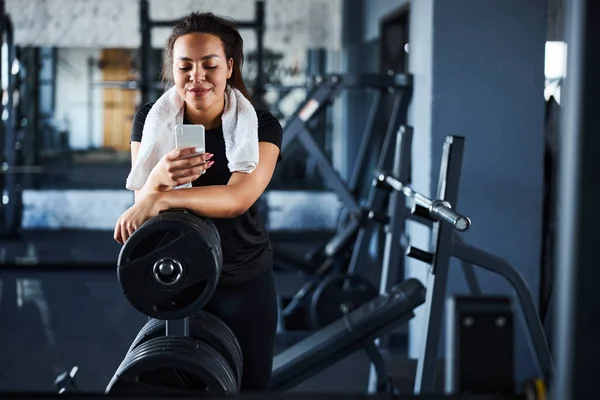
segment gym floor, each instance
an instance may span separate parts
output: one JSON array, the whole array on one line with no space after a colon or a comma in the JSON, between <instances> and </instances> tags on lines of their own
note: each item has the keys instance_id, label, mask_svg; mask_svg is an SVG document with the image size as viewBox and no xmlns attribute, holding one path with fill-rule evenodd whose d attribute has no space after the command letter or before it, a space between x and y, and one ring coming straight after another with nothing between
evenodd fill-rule
<instances>
[{"instance_id":1,"label":"gym floor","mask_svg":"<svg viewBox=\"0 0 600 400\"><path fill-rule=\"evenodd\" d=\"M5 258L12 256L26 265L28 257L36 257L39 262L64 267L56 270L29 270L24 264L21 271L3 269L0 279L0 382L0 391L27 391L56 392L52 382L58 375L74 366L79 366L77 381L81 388L93 392L103 391L123 358L133 339L147 318L133 309L124 299L117 280L114 265L120 248L108 231L24 231L22 239L2 242L0 251ZM368 383L370 364L365 352L357 352L300 385L293 392L365 393ZM394 346L388 357L389 372L396 385L410 392L416 363L406 360L406 346L401 343ZM278 289L282 294L297 290L298 280L290 273L276 273ZM292 343L287 340L280 340L275 351L279 352Z\"/></svg>"}]
</instances>

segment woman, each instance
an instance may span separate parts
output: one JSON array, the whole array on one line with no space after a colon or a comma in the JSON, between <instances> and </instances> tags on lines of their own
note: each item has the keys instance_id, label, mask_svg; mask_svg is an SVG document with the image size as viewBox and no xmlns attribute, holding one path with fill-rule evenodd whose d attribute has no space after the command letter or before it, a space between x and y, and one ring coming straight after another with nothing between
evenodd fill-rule
<instances>
[{"instance_id":1,"label":"woman","mask_svg":"<svg viewBox=\"0 0 600 400\"><path fill-rule=\"evenodd\" d=\"M135 204L120 217L115 228L115 239L122 245L141 224L164 209L183 208L212 219L221 236L223 255L223 271L217 290L205 309L219 317L233 330L241 346L244 361L242 383L242 391L267 391L270 385L274 342L277 322L276 296L272 268L272 247L267 233L259 217L255 203L268 185L280 156L282 129L278 121L268 112L252 110L258 119L258 146L259 162L251 173L229 171L222 122L228 86L248 97L241 73L243 57L243 41L233 23L209 13L193 13L176 24L166 44L163 71L164 76L171 79L183 103L183 123L205 125L206 154L180 159L195 153L194 149L176 149L169 152L154 166L142 188L135 191ZM140 108L134 118L131 139L131 152L134 165L139 152L145 121L154 103L149 103ZM193 187L181 189L174 187L191 182Z\"/></svg>"}]
</instances>

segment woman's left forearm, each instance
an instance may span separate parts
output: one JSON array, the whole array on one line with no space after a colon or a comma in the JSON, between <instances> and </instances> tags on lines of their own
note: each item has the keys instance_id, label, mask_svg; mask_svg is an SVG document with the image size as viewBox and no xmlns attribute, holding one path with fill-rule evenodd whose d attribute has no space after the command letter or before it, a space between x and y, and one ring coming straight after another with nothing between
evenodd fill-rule
<instances>
[{"instance_id":1,"label":"woman's left forearm","mask_svg":"<svg viewBox=\"0 0 600 400\"><path fill-rule=\"evenodd\" d=\"M154 192L159 211L176 208L187 209L199 215L211 218L231 218L240 215L245 211L245 207L239 195L231 186L223 185L217 185L213 186L195 187L181 189L177 189L164 192Z\"/></svg>"}]
</instances>

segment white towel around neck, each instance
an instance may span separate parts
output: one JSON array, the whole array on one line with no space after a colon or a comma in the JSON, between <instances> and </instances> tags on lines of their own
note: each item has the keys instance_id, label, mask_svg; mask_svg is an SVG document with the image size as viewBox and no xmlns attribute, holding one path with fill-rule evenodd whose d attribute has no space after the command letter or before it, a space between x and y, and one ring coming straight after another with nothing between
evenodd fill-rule
<instances>
[{"instance_id":1,"label":"white towel around neck","mask_svg":"<svg viewBox=\"0 0 600 400\"><path fill-rule=\"evenodd\" d=\"M142 188L152 170L164 155L175 148L175 125L183 123L185 104L175 87L172 87L157 100L148 113L144 125L141 142L136 161L131 170L126 182L126 188L130 190L138 190ZM225 92L225 106L221 119L228 167L231 172L252 173L256 167L259 159L258 136L258 119L255 109L239 90L227 85ZM176 188L192 187L190 183Z\"/></svg>"}]
</instances>

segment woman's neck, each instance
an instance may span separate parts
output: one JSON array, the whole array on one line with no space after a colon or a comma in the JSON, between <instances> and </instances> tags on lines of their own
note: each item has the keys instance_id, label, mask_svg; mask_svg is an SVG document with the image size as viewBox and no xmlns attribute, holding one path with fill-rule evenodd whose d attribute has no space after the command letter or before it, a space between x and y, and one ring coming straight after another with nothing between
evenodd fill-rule
<instances>
[{"instance_id":1,"label":"woman's neck","mask_svg":"<svg viewBox=\"0 0 600 400\"><path fill-rule=\"evenodd\" d=\"M185 110L185 118L193 124L201 124L208 130L213 129L221 125L221 119L224 108L224 98L222 98L214 102L209 108L202 110L198 110L192 107L191 105L186 103Z\"/></svg>"}]
</instances>

